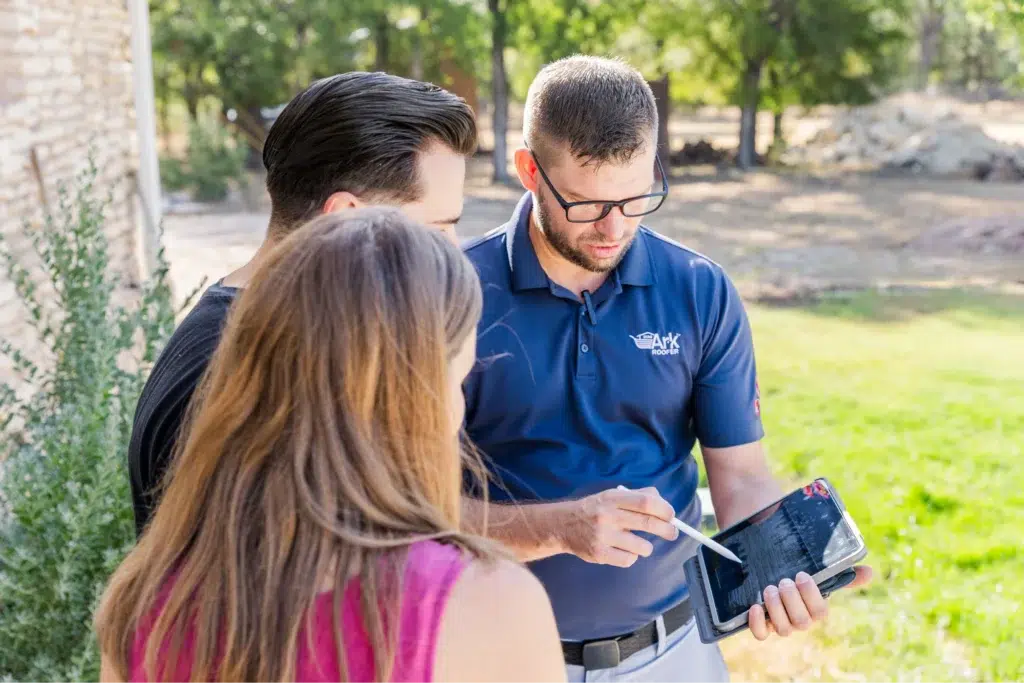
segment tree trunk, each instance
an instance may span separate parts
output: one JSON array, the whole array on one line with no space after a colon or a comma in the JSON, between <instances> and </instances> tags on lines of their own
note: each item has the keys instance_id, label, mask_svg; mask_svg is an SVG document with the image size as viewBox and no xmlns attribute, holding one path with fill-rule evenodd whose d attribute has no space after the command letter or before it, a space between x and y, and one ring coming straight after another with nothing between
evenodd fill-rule
<instances>
[{"instance_id":1,"label":"tree trunk","mask_svg":"<svg viewBox=\"0 0 1024 683\"><path fill-rule=\"evenodd\" d=\"M961 64L961 86L965 91L970 89L972 80L972 71L974 59L974 39L973 30L968 26L964 34L964 44L962 49Z\"/></svg>"},{"instance_id":2,"label":"tree trunk","mask_svg":"<svg viewBox=\"0 0 1024 683\"><path fill-rule=\"evenodd\" d=\"M978 57L976 65L976 81L978 89L985 89L988 84L989 76L988 64L991 53L990 45L995 44L995 38L987 29L981 28L979 35L979 46Z\"/></svg>"},{"instance_id":3,"label":"tree trunk","mask_svg":"<svg viewBox=\"0 0 1024 683\"><path fill-rule=\"evenodd\" d=\"M234 107L237 116L235 123L237 130L241 132L243 140L248 147L248 152L246 160L246 168L256 170L262 166L262 150L267 132L262 117L261 106L257 104L250 105Z\"/></svg>"},{"instance_id":4,"label":"tree trunk","mask_svg":"<svg viewBox=\"0 0 1024 683\"><path fill-rule=\"evenodd\" d=\"M183 96L190 119L192 123L198 122L199 113L198 110L201 90L199 80L200 69L189 68L186 74L183 90Z\"/></svg>"},{"instance_id":5,"label":"tree trunk","mask_svg":"<svg viewBox=\"0 0 1024 683\"><path fill-rule=\"evenodd\" d=\"M390 27L386 12L382 12L377 15L375 23L375 69L378 71L387 71L389 62L390 53Z\"/></svg>"},{"instance_id":6,"label":"tree trunk","mask_svg":"<svg viewBox=\"0 0 1024 683\"><path fill-rule=\"evenodd\" d=\"M423 80L423 47L425 31L426 27L424 26L427 16L427 12L425 7L421 6L419 9L419 19L413 30L411 62L410 67L410 78L421 81Z\"/></svg>"},{"instance_id":7,"label":"tree trunk","mask_svg":"<svg viewBox=\"0 0 1024 683\"><path fill-rule=\"evenodd\" d=\"M415 30L413 39L410 74L413 79L422 81L424 78L424 50L426 42L426 36L430 33L429 18L429 8L427 0L421 0L418 7L419 17Z\"/></svg>"},{"instance_id":8,"label":"tree trunk","mask_svg":"<svg viewBox=\"0 0 1024 683\"><path fill-rule=\"evenodd\" d=\"M785 151L787 146L783 126L784 110L780 107L773 110L773 138L769 148L769 156L772 162L777 162Z\"/></svg>"},{"instance_id":9,"label":"tree trunk","mask_svg":"<svg viewBox=\"0 0 1024 683\"><path fill-rule=\"evenodd\" d=\"M304 22L300 22L295 25L296 39L294 50L295 55L301 55L308 44L308 36L309 26ZM294 70L291 76L291 81L290 88L292 92L299 92L309 85L309 75L307 70L303 68L299 68Z\"/></svg>"},{"instance_id":10,"label":"tree trunk","mask_svg":"<svg viewBox=\"0 0 1024 683\"><path fill-rule=\"evenodd\" d=\"M666 73L656 80L650 82L650 86L656 99L659 124L658 131L657 152L667 170L670 165L670 156L671 152L668 125L671 112L670 99L670 76Z\"/></svg>"},{"instance_id":11,"label":"tree trunk","mask_svg":"<svg viewBox=\"0 0 1024 683\"><path fill-rule=\"evenodd\" d=\"M768 68L768 88L771 93L773 102L773 128L772 139L768 151L768 156L773 162L778 161L785 150L787 145L783 126L785 107L785 102L782 83L783 79L779 65Z\"/></svg>"},{"instance_id":12,"label":"tree trunk","mask_svg":"<svg viewBox=\"0 0 1024 683\"><path fill-rule=\"evenodd\" d=\"M938 56L940 39L943 32L945 17L944 10L941 4L941 0L929 0L922 14L919 41L919 57L917 79L918 90L924 91L929 84L931 72Z\"/></svg>"},{"instance_id":13,"label":"tree trunk","mask_svg":"<svg viewBox=\"0 0 1024 683\"><path fill-rule=\"evenodd\" d=\"M161 69L154 83L157 95L156 103L159 131L165 153L170 152L171 136L171 131L169 111L170 87L168 83L165 70Z\"/></svg>"},{"instance_id":14,"label":"tree trunk","mask_svg":"<svg viewBox=\"0 0 1024 683\"><path fill-rule=\"evenodd\" d=\"M164 99L159 101L157 105L158 109L158 116L160 131L160 136L163 142L165 151L170 149L171 132L168 101Z\"/></svg>"},{"instance_id":15,"label":"tree trunk","mask_svg":"<svg viewBox=\"0 0 1024 683\"><path fill-rule=\"evenodd\" d=\"M507 29L506 16L499 0L488 0L488 6L492 20L492 89L493 111L492 122L494 138L493 161L493 179L495 183L507 183L510 179L507 167L508 88L504 55Z\"/></svg>"},{"instance_id":16,"label":"tree trunk","mask_svg":"<svg viewBox=\"0 0 1024 683\"><path fill-rule=\"evenodd\" d=\"M737 164L742 170L748 170L756 164L756 123L760 100L760 90L763 61L748 61L744 76L741 97L742 106L741 110L740 137Z\"/></svg>"}]
</instances>

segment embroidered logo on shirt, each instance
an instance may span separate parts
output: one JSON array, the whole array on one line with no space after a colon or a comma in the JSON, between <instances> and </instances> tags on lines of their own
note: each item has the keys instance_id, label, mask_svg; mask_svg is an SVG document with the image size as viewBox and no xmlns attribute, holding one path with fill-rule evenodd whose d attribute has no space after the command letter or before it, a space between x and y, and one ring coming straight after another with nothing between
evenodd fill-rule
<instances>
[{"instance_id":1,"label":"embroidered logo on shirt","mask_svg":"<svg viewBox=\"0 0 1024 683\"><path fill-rule=\"evenodd\" d=\"M637 348L643 350L651 351L652 355L678 355L680 351L679 341L680 333L669 333L661 334L650 332L644 332L638 335L630 335Z\"/></svg>"}]
</instances>

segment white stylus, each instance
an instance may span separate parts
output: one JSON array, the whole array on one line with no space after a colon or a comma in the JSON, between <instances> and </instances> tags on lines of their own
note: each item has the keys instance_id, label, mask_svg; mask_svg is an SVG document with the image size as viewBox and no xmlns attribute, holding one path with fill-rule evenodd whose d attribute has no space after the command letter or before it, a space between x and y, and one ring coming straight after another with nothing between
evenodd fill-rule
<instances>
[{"instance_id":1,"label":"white stylus","mask_svg":"<svg viewBox=\"0 0 1024 683\"><path fill-rule=\"evenodd\" d=\"M744 563L734 553L697 530L677 518L671 520L672 525L684 534L697 541L726 558L738 563L742 565ZM626 487L619 485L618 490L629 491Z\"/></svg>"}]
</instances>

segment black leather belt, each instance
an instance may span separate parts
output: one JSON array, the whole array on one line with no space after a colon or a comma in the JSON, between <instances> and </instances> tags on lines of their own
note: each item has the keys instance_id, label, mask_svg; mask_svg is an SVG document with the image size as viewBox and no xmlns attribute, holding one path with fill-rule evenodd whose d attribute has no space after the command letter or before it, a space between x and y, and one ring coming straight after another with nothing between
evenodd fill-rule
<instances>
[{"instance_id":1,"label":"black leather belt","mask_svg":"<svg viewBox=\"0 0 1024 683\"><path fill-rule=\"evenodd\" d=\"M588 671L613 668L631 656L657 643L658 638L656 621L652 621L634 632L605 639L581 642L562 642L563 653L566 664L571 665L584 666ZM688 598L663 614L666 635L675 631L689 622L693 616L692 604Z\"/></svg>"}]
</instances>

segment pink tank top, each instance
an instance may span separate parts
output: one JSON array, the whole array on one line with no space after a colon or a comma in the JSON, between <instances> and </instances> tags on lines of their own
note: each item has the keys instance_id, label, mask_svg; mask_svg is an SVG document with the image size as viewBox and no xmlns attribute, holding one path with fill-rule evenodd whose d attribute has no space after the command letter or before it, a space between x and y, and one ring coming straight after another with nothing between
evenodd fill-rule
<instances>
[{"instance_id":1,"label":"pink tank top","mask_svg":"<svg viewBox=\"0 0 1024 683\"><path fill-rule=\"evenodd\" d=\"M398 646L392 681L432 681L437 638L441 619L452 587L466 566L466 560L459 549L431 541L415 543L410 548L404 578ZM296 681L340 681L340 670L335 642L330 593L323 593L315 602L313 649L308 648L305 628L300 634L296 674ZM358 585L350 585L346 591L343 602L342 619L349 681L374 681L373 652L362 621ZM144 658L151 625L156 617L136 633L130 664L130 681L145 681ZM192 635L188 634L183 645L173 680L189 680L194 642Z\"/></svg>"}]
</instances>

